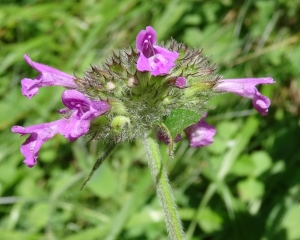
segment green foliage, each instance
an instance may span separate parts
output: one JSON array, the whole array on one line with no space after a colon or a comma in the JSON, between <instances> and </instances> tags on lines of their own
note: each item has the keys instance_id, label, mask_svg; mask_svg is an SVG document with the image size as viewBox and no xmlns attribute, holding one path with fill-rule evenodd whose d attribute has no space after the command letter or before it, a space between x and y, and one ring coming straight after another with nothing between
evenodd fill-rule
<instances>
[{"instance_id":1,"label":"green foliage","mask_svg":"<svg viewBox=\"0 0 300 240\"><path fill-rule=\"evenodd\" d=\"M100 65L113 49L125 48L130 44L134 47L136 34L148 24L156 28L160 42L171 37L191 47L203 48L203 54L217 63L217 72L225 78L259 77L270 76L276 81L275 85L260 88L261 93L271 98L272 103L268 116L262 117L253 111L250 101L230 94L218 96L211 101L207 121L218 129L212 146L201 149L190 148L186 139L177 144L173 160L168 157L168 146L161 144L162 156L168 170L181 217L189 240L210 239L257 239L290 240L300 239L299 224L300 165L299 130L300 93L299 86L300 73L299 69L300 57L299 38L300 4L295 0L261 1L248 0L241 2L228 0L210 1L142 1L134 0L68 1L2 0L0 4L0 170L0 239L65 239L69 240L84 239L167 239L162 212L157 200L141 141L119 144L106 161L101 165L85 188L80 189L103 149L96 141L88 143L81 139L69 144L62 136L57 136L42 146L38 164L29 170L23 163L19 148L25 139L10 132L11 125L25 126L59 119L55 109L61 108L61 87L51 87L39 90L39 94L30 100L21 95L20 82L22 78L36 76L36 72L27 65L22 57L26 52L35 60L81 77L83 72L92 65Z\"/></svg>"}]
</instances>

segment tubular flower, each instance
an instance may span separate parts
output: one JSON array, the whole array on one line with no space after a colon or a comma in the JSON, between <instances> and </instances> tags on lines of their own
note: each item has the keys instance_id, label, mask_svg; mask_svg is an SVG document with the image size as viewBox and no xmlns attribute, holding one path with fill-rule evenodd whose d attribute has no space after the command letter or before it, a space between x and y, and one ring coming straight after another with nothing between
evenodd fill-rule
<instances>
[{"instance_id":1,"label":"tubular flower","mask_svg":"<svg viewBox=\"0 0 300 240\"><path fill-rule=\"evenodd\" d=\"M74 77L66 73L60 71L51 67L35 62L30 59L28 55L24 55L24 58L29 65L40 73L35 79L31 79L25 78L21 81L22 87L22 94L30 99L31 98L38 93L38 89L41 87L57 85L57 86L61 86L69 88L76 88L77 86L75 82L74 81Z\"/></svg>"},{"instance_id":2,"label":"tubular flower","mask_svg":"<svg viewBox=\"0 0 300 240\"><path fill-rule=\"evenodd\" d=\"M192 125L188 127L184 130L190 142L190 146L196 148L205 146L209 145L213 142L213 138L216 132L216 129L212 126L206 123L205 120L207 114L205 113L198 123Z\"/></svg>"},{"instance_id":3,"label":"tubular flower","mask_svg":"<svg viewBox=\"0 0 300 240\"><path fill-rule=\"evenodd\" d=\"M156 45L156 32L151 26L147 26L145 30L140 31L136 39L136 47L140 55L137 62L137 69L140 71L150 71L152 75L156 76L159 75L168 74L171 68L175 66L174 62L178 57L178 53L170 51L167 49Z\"/></svg>"},{"instance_id":4,"label":"tubular flower","mask_svg":"<svg viewBox=\"0 0 300 240\"><path fill-rule=\"evenodd\" d=\"M91 121L98 117L110 109L110 105L104 101L97 101L91 100L83 95L83 94L75 90L65 90L62 96L62 100L63 104L68 108L60 111L62 112L66 112L70 110L72 114L68 119L64 119L60 124L60 133L65 136L68 140L73 141L79 137L85 134L89 131Z\"/></svg>"},{"instance_id":5,"label":"tubular flower","mask_svg":"<svg viewBox=\"0 0 300 240\"><path fill-rule=\"evenodd\" d=\"M67 108L59 111L63 113L71 112L70 118L64 118L53 122L35 125L27 127L15 126L12 127L12 132L22 134L20 135L30 134L30 135L23 144L21 148L21 152L25 158L24 162L28 167L32 167L36 164L38 156L38 152L41 148L42 144L52 138L59 133L64 136L70 141L74 141L79 137L85 134L89 131L91 121L93 120L105 112L110 108L109 104L104 101L93 101L87 98L81 93L75 90L67 90L63 92L62 101Z\"/></svg>"},{"instance_id":6,"label":"tubular flower","mask_svg":"<svg viewBox=\"0 0 300 240\"><path fill-rule=\"evenodd\" d=\"M219 80L214 89L215 90L219 92L230 92L238 95L244 97L252 99L252 103L254 107L260 114L264 116L268 113L268 109L271 103L269 99L265 96L261 95L259 91L257 90L256 85L261 84L270 84L275 83L271 77L266 77L268 78L249 78L235 79L231 79Z\"/></svg>"}]
</instances>

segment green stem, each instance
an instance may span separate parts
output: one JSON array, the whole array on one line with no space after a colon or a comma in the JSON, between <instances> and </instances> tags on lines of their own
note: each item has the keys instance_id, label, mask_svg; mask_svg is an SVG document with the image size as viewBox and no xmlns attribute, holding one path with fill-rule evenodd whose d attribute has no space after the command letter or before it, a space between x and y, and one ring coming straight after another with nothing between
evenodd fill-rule
<instances>
[{"instance_id":1,"label":"green stem","mask_svg":"<svg viewBox=\"0 0 300 240\"><path fill-rule=\"evenodd\" d=\"M148 159L148 165L149 165L154 182L155 182L157 195L163 208L168 233L171 240L180 240L184 239L184 235L182 225L178 214L176 205L175 204L174 199L165 168L162 163L160 152L158 145L154 139L150 137L146 136L143 139L143 141Z\"/></svg>"}]
</instances>

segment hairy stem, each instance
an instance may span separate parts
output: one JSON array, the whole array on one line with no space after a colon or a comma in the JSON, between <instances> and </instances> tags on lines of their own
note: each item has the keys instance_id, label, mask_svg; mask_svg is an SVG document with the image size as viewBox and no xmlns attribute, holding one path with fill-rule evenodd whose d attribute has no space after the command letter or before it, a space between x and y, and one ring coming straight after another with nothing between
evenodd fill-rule
<instances>
[{"instance_id":1,"label":"hairy stem","mask_svg":"<svg viewBox=\"0 0 300 240\"><path fill-rule=\"evenodd\" d=\"M143 141L146 152L148 158L148 162L154 182L155 182L157 195L163 208L168 233L171 240L180 240L184 239L184 235L182 225L178 214L176 205L175 204L174 199L165 168L162 163L162 161L158 145L154 139L148 136L144 136Z\"/></svg>"}]
</instances>

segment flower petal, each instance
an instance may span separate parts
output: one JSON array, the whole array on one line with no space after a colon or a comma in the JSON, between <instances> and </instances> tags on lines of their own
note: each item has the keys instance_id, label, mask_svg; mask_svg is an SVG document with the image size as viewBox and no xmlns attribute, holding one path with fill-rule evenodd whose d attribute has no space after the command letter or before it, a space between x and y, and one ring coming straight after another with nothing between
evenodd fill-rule
<instances>
[{"instance_id":1,"label":"flower petal","mask_svg":"<svg viewBox=\"0 0 300 240\"><path fill-rule=\"evenodd\" d=\"M149 44L153 46L156 42L156 32L151 26L147 26L146 29L147 30L141 30L137 36L136 39L136 47L139 52L143 52L144 51L145 41Z\"/></svg>"},{"instance_id":2,"label":"flower petal","mask_svg":"<svg viewBox=\"0 0 300 240\"><path fill-rule=\"evenodd\" d=\"M63 103L68 109L73 110L82 110L79 112L83 113L89 110L89 107L91 100L86 97L80 92L76 90L65 90L62 95L62 101Z\"/></svg>"},{"instance_id":3,"label":"flower petal","mask_svg":"<svg viewBox=\"0 0 300 240\"><path fill-rule=\"evenodd\" d=\"M81 93L75 90L65 90L63 93L62 97L62 101L65 106L69 109L74 111L75 112L71 115L76 115L76 118L83 120L92 120L105 112L110 109L110 105L105 101L99 101L91 100L85 96Z\"/></svg>"},{"instance_id":4,"label":"flower petal","mask_svg":"<svg viewBox=\"0 0 300 240\"><path fill-rule=\"evenodd\" d=\"M53 122L35 125L27 127L15 126L12 127L12 132L22 134L20 135L30 134L30 135L22 145L20 150L22 154L25 158L24 162L28 167L32 167L36 164L38 156L38 152L40 149L43 143L50 139L54 137L54 135L58 133L58 129L57 127L59 123L61 120Z\"/></svg>"},{"instance_id":5,"label":"flower petal","mask_svg":"<svg viewBox=\"0 0 300 240\"><path fill-rule=\"evenodd\" d=\"M156 53L155 55L149 58L146 58L141 52L137 63L137 69L140 71L150 71L152 75L157 76L157 75L168 74L171 68L175 66L175 65L174 61L178 58L179 54L176 52L172 52L164 48L156 46L154 46L154 49Z\"/></svg>"},{"instance_id":6,"label":"flower petal","mask_svg":"<svg viewBox=\"0 0 300 240\"><path fill-rule=\"evenodd\" d=\"M151 71L151 67L149 59L147 58L141 53L138 59L137 64L137 68L138 70L143 72L144 71Z\"/></svg>"},{"instance_id":7,"label":"flower petal","mask_svg":"<svg viewBox=\"0 0 300 240\"><path fill-rule=\"evenodd\" d=\"M74 141L78 138L84 135L89 131L91 120L82 120L77 118L73 116L72 116L68 119L63 119L61 120L59 125L58 126L58 130L60 134L61 134L70 141Z\"/></svg>"},{"instance_id":8,"label":"flower petal","mask_svg":"<svg viewBox=\"0 0 300 240\"><path fill-rule=\"evenodd\" d=\"M31 98L38 93L38 89L41 87L50 86L54 86L54 85L67 87L72 88L76 88L77 86L75 82L74 81L74 77L70 75L53 68L33 61L30 59L28 55L24 55L24 58L29 65L40 73L35 79L31 79L25 78L21 81L22 87L22 94L26 97Z\"/></svg>"},{"instance_id":9,"label":"flower petal","mask_svg":"<svg viewBox=\"0 0 300 240\"><path fill-rule=\"evenodd\" d=\"M205 113L198 123L194 124L190 126L185 129L185 132L190 141L190 146L193 147L198 148L196 147L201 147L209 145L213 142L213 138L216 132L216 129L212 126L208 124L205 121L206 115Z\"/></svg>"},{"instance_id":10,"label":"flower petal","mask_svg":"<svg viewBox=\"0 0 300 240\"><path fill-rule=\"evenodd\" d=\"M257 90L257 94L253 96L252 103L254 107L260 114L264 116L267 115L268 111L268 109L270 105L271 104L270 99L265 96L261 95Z\"/></svg>"},{"instance_id":11,"label":"flower petal","mask_svg":"<svg viewBox=\"0 0 300 240\"><path fill-rule=\"evenodd\" d=\"M178 58L179 54L177 52L173 52L166 49L158 46L154 46L154 48L156 53L157 54L150 58L151 72L151 74L155 76L163 74L168 74L171 68L173 68L175 65L174 61Z\"/></svg>"}]
</instances>

